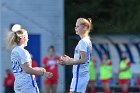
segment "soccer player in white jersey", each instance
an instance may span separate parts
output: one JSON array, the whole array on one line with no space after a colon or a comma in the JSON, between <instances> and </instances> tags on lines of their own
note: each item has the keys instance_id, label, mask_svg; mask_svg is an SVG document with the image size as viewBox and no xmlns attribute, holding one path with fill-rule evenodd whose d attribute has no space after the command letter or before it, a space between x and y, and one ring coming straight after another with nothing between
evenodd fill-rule
<instances>
[{"instance_id":1,"label":"soccer player in white jersey","mask_svg":"<svg viewBox=\"0 0 140 93\"><path fill-rule=\"evenodd\" d=\"M91 20L89 19L82 18L78 18L76 24L75 30L77 35L79 35L81 39L78 43L75 49L74 56L74 58L70 58L70 57L66 55L61 57L58 63L62 65L73 65L73 76L70 88L70 93L85 93L86 88L89 80L89 76L88 65L90 61L90 58L92 50L92 44L90 40L89 34L91 30L92 26Z\"/></svg>"},{"instance_id":2,"label":"soccer player in white jersey","mask_svg":"<svg viewBox=\"0 0 140 93\"><path fill-rule=\"evenodd\" d=\"M35 74L40 75L42 75L46 77L46 78L50 78L52 77L52 73L48 72L46 72L46 70L42 67L32 67L32 62L31 57L29 53L26 49L23 48L26 46L27 46L28 38L28 34L26 30L24 29L17 29L19 30L14 30L10 32L8 40L8 47L13 48L11 54L12 69L14 74L15 79L14 86L15 93L40 93L35 79Z\"/></svg>"}]
</instances>

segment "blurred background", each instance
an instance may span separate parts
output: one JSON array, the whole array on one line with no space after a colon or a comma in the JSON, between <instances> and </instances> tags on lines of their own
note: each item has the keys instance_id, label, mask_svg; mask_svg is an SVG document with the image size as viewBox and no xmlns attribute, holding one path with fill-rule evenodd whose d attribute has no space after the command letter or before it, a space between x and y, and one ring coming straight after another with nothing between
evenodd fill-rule
<instances>
[{"instance_id":1,"label":"blurred background","mask_svg":"<svg viewBox=\"0 0 140 93\"><path fill-rule=\"evenodd\" d=\"M131 80L131 85L132 90L140 91L140 82L137 81L140 76L140 16L140 0L0 0L0 93L3 93L4 89L3 82L5 75L5 69L11 69L10 54L10 50L7 49L6 40L7 34L10 30L11 25L16 23L21 24L24 28L28 30L29 35L29 39L28 46L26 47L33 56L34 60L37 62L38 66L42 66L42 62L44 57L48 55L48 47L52 44L55 48L56 52L60 55L67 54L73 57L73 53L75 46L80 38L75 34L75 23L77 18L82 17L87 18L91 18L93 23L93 30L91 33L91 38L93 45L93 55L97 62L96 72L97 74L97 79L96 86L100 92L101 83L98 77L99 75L99 69L101 62L101 52L103 51L107 52L111 59L113 63L113 78L111 84L112 87L118 87L118 80L117 76L119 67L119 63L121 59L121 51L126 51L130 60L132 64L131 69L133 76ZM58 65L59 73L58 87L57 92L62 93L68 92L72 76L72 66L62 66ZM38 77L38 83L41 93L45 93L43 78Z\"/></svg>"}]
</instances>

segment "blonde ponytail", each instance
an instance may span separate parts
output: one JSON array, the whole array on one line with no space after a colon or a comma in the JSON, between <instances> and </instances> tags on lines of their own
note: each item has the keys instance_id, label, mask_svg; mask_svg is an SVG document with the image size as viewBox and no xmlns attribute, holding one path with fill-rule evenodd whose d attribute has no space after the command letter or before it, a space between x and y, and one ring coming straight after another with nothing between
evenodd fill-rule
<instances>
[{"instance_id":1,"label":"blonde ponytail","mask_svg":"<svg viewBox=\"0 0 140 93\"><path fill-rule=\"evenodd\" d=\"M15 38L16 40L15 32L11 31L10 33L9 31L8 38L8 48L12 48L15 44Z\"/></svg>"},{"instance_id":2,"label":"blonde ponytail","mask_svg":"<svg viewBox=\"0 0 140 93\"><path fill-rule=\"evenodd\" d=\"M92 23L92 19L90 18L86 19L91 23Z\"/></svg>"},{"instance_id":3,"label":"blonde ponytail","mask_svg":"<svg viewBox=\"0 0 140 93\"><path fill-rule=\"evenodd\" d=\"M90 31L93 29L92 20L91 18L86 19L89 21L89 27Z\"/></svg>"}]
</instances>

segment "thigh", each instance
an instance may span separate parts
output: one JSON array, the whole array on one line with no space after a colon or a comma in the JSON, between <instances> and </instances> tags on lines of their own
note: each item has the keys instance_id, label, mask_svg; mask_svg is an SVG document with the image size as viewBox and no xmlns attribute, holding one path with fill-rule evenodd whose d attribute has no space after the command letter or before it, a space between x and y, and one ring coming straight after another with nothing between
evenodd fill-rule
<instances>
[{"instance_id":1,"label":"thigh","mask_svg":"<svg viewBox=\"0 0 140 93\"><path fill-rule=\"evenodd\" d=\"M85 93L89 80L89 79L88 75L87 77L81 78L79 84L78 90L80 90L77 92Z\"/></svg>"},{"instance_id":2,"label":"thigh","mask_svg":"<svg viewBox=\"0 0 140 93\"><path fill-rule=\"evenodd\" d=\"M20 90L23 92L21 93L40 93L38 87L34 87L32 88L28 88Z\"/></svg>"},{"instance_id":3,"label":"thigh","mask_svg":"<svg viewBox=\"0 0 140 93\"><path fill-rule=\"evenodd\" d=\"M125 91L127 91L129 89L129 85L128 84L124 84L122 89Z\"/></svg>"},{"instance_id":4,"label":"thigh","mask_svg":"<svg viewBox=\"0 0 140 93\"><path fill-rule=\"evenodd\" d=\"M89 86L92 87L93 87L96 81L89 81Z\"/></svg>"},{"instance_id":5,"label":"thigh","mask_svg":"<svg viewBox=\"0 0 140 93\"><path fill-rule=\"evenodd\" d=\"M82 92L80 93L85 93L85 91L87 87L87 85L89 81L89 77L87 76L88 77L75 78L73 78L71 84L70 91L75 93L76 92L80 92L78 93Z\"/></svg>"},{"instance_id":6,"label":"thigh","mask_svg":"<svg viewBox=\"0 0 140 93\"><path fill-rule=\"evenodd\" d=\"M56 93L57 89L57 85L52 85L52 93Z\"/></svg>"},{"instance_id":7,"label":"thigh","mask_svg":"<svg viewBox=\"0 0 140 93\"><path fill-rule=\"evenodd\" d=\"M50 93L51 85L49 84L47 84L45 85L46 93Z\"/></svg>"}]
</instances>

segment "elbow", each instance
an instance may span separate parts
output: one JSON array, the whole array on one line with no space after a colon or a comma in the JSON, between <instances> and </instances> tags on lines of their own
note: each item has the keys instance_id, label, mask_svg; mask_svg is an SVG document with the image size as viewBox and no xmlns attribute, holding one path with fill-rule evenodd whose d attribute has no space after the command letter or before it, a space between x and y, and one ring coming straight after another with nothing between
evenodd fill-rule
<instances>
[{"instance_id":1,"label":"elbow","mask_svg":"<svg viewBox=\"0 0 140 93\"><path fill-rule=\"evenodd\" d=\"M23 70L28 74L30 74L29 70Z\"/></svg>"},{"instance_id":2,"label":"elbow","mask_svg":"<svg viewBox=\"0 0 140 93\"><path fill-rule=\"evenodd\" d=\"M24 70L27 74L30 74L30 71L28 67L25 67Z\"/></svg>"}]
</instances>

